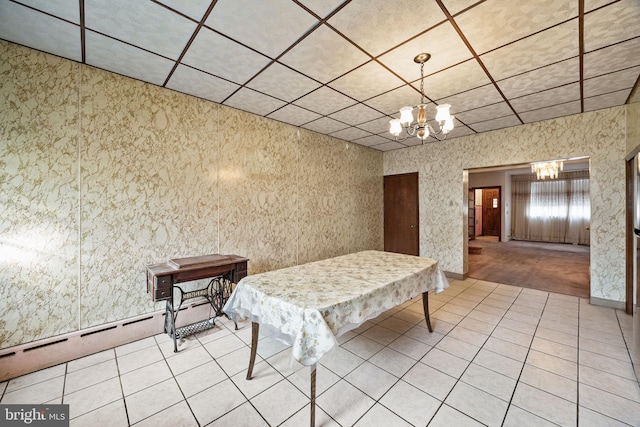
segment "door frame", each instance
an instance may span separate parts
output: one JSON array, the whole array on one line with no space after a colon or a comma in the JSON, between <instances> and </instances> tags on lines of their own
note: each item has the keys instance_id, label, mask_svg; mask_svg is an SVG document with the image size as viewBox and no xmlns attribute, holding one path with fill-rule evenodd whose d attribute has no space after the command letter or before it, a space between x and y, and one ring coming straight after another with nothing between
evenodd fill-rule
<instances>
[{"instance_id":1,"label":"door frame","mask_svg":"<svg viewBox=\"0 0 640 427\"><path fill-rule=\"evenodd\" d=\"M383 209L384 213L383 226L383 240L384 250L387 251L391 249L387 243L387 229L386 224L387 218L387 181L399 177L404 177L411 178L415 185L415 213L416 223L409 226L413 230L412 237L412 243L415 248L415 253L411 253L410 255L420 256L420 193L419 172L410 172L408 173L385 175L383 177L383 194L384 204Z\"/></svg>"},{"instance_id":2,"label":"door frame","mask_svg":"<svg viewBox=\"0 0 640 427\"><path fill-rule=\"evenodd\" d=\"M498 231L499 229L498 237L498 241L502 243L502 216L503 212L502 205L503 207L502 198L502 186L498 185L494 185L490 186L474 187L470 190L480 190L491 189L498 189L498 207L499 211L498 220ZM483 221L484 219L484 211L483 213ZM484 225L483 227L483 234L484 232ZM484 199L484 192L483 197Z\"/></svg>"}]
</instances>

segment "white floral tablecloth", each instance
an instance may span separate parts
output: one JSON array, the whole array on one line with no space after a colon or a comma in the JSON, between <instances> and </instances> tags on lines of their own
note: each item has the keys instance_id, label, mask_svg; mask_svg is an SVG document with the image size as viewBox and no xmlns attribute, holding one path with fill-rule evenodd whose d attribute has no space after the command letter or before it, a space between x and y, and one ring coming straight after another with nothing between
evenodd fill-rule
<instances>
[{"instance_id":1,"label":"white floral tablecloth","mask_svg":"<svg viewBox=\"0 0 640 427\"><path fill-rule=\"evenodd\" d=\"M315 365L321 357L337 345L336 337L385 311L427 291L439 292L448 287L448 281L435 260L427 258L380 251L365 251L244 277L239 283L224 307L225 313L256 322L272 331L281 340L292 346L293 359L307 366Z\"/></svg>"}]
</instances>

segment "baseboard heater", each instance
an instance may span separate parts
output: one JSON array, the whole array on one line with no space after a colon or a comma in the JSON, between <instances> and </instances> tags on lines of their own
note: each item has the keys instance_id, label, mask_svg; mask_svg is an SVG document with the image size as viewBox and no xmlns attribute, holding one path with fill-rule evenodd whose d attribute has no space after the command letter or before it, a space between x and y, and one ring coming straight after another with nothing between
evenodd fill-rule
<instances>
[{"instance_id":1,"label":"baseboard heater","mask_svg":"<svg viewBox=\"0 0 640 427\"><path fill-rule=\"evenodd\" d=\"M89 328L0 350L0 382L106 350L159 334L164 332L165 310L155 312ZM197 301L189 305L186 305L181 309L176 326L185 326L209 317L211 307L208 302Z\"/></svg>"}]
</instances>

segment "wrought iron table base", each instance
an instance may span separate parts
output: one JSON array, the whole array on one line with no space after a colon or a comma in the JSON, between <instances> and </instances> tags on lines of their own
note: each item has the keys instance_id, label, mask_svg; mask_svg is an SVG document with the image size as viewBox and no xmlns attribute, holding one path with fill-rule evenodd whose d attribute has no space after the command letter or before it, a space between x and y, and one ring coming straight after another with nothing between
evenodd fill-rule
<instances>
[{"instance_id":1,"label":"wrought iron table base","mask_svg":"<svg viewBox=\"0 0 640 427\"><path fill-rule=\"evenodd\" d=\"M177 285L173 285L174 291L179 290L180 298L177 309L174 309L174 303L173 299L166 300L165 317L165 332L173 339L174 347L174 352L178 352L177 347L177 340L185 337L214 327L215 325L215 318L224 315L228 318L230 317L222 311L224 305L232 292L232 283L227 274L211 279L206 287L187 292ZM191 299L201 297L205 298L212 308L214 315L206 319L191 324L176 328L175 324L182 305L187 300ZM238 330L238 326L235 318L232 318L236 330Z\"/></svg>"}]
</instances>

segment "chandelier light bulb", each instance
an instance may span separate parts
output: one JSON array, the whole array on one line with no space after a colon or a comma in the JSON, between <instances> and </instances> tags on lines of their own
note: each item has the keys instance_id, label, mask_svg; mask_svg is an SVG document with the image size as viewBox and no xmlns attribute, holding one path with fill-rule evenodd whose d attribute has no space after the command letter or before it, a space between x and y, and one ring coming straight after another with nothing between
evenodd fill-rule
<instances>
[{"instance_id":1,"label":"chandelier light bulb","mask_svg":"<svg viewBox=\"0 0 640 427\"><path fill-rule=\"evenodd\" d=\"M400 122L403 126L407 126L411 124L413 121L413 117L412 110L413 112L413 107L407 106L400 108Z\"/></svg>"},{"instance_id":2,"label":"chandelier light bulb","mask_svg":"<svg viewBox=\"0 0 640 427\"><path fill-rule=\"evenodd\" d=\"M435 119L440 123L442 123L449 119L451 116L449 111L451 106L450 104L441 104L436 107L437 111Z\"/></svg>"},{"instance_id":3,"label":"chandelier light bulb","mask_svg":"<svg viewBox=\"0 0 640 427\"><path fill-rule=\"evenodd\" d=\"M399 136L402 131L402 126L399 119L394 119L390 120L390 133L395 136Z\"/></svg>"}]
</instances>

